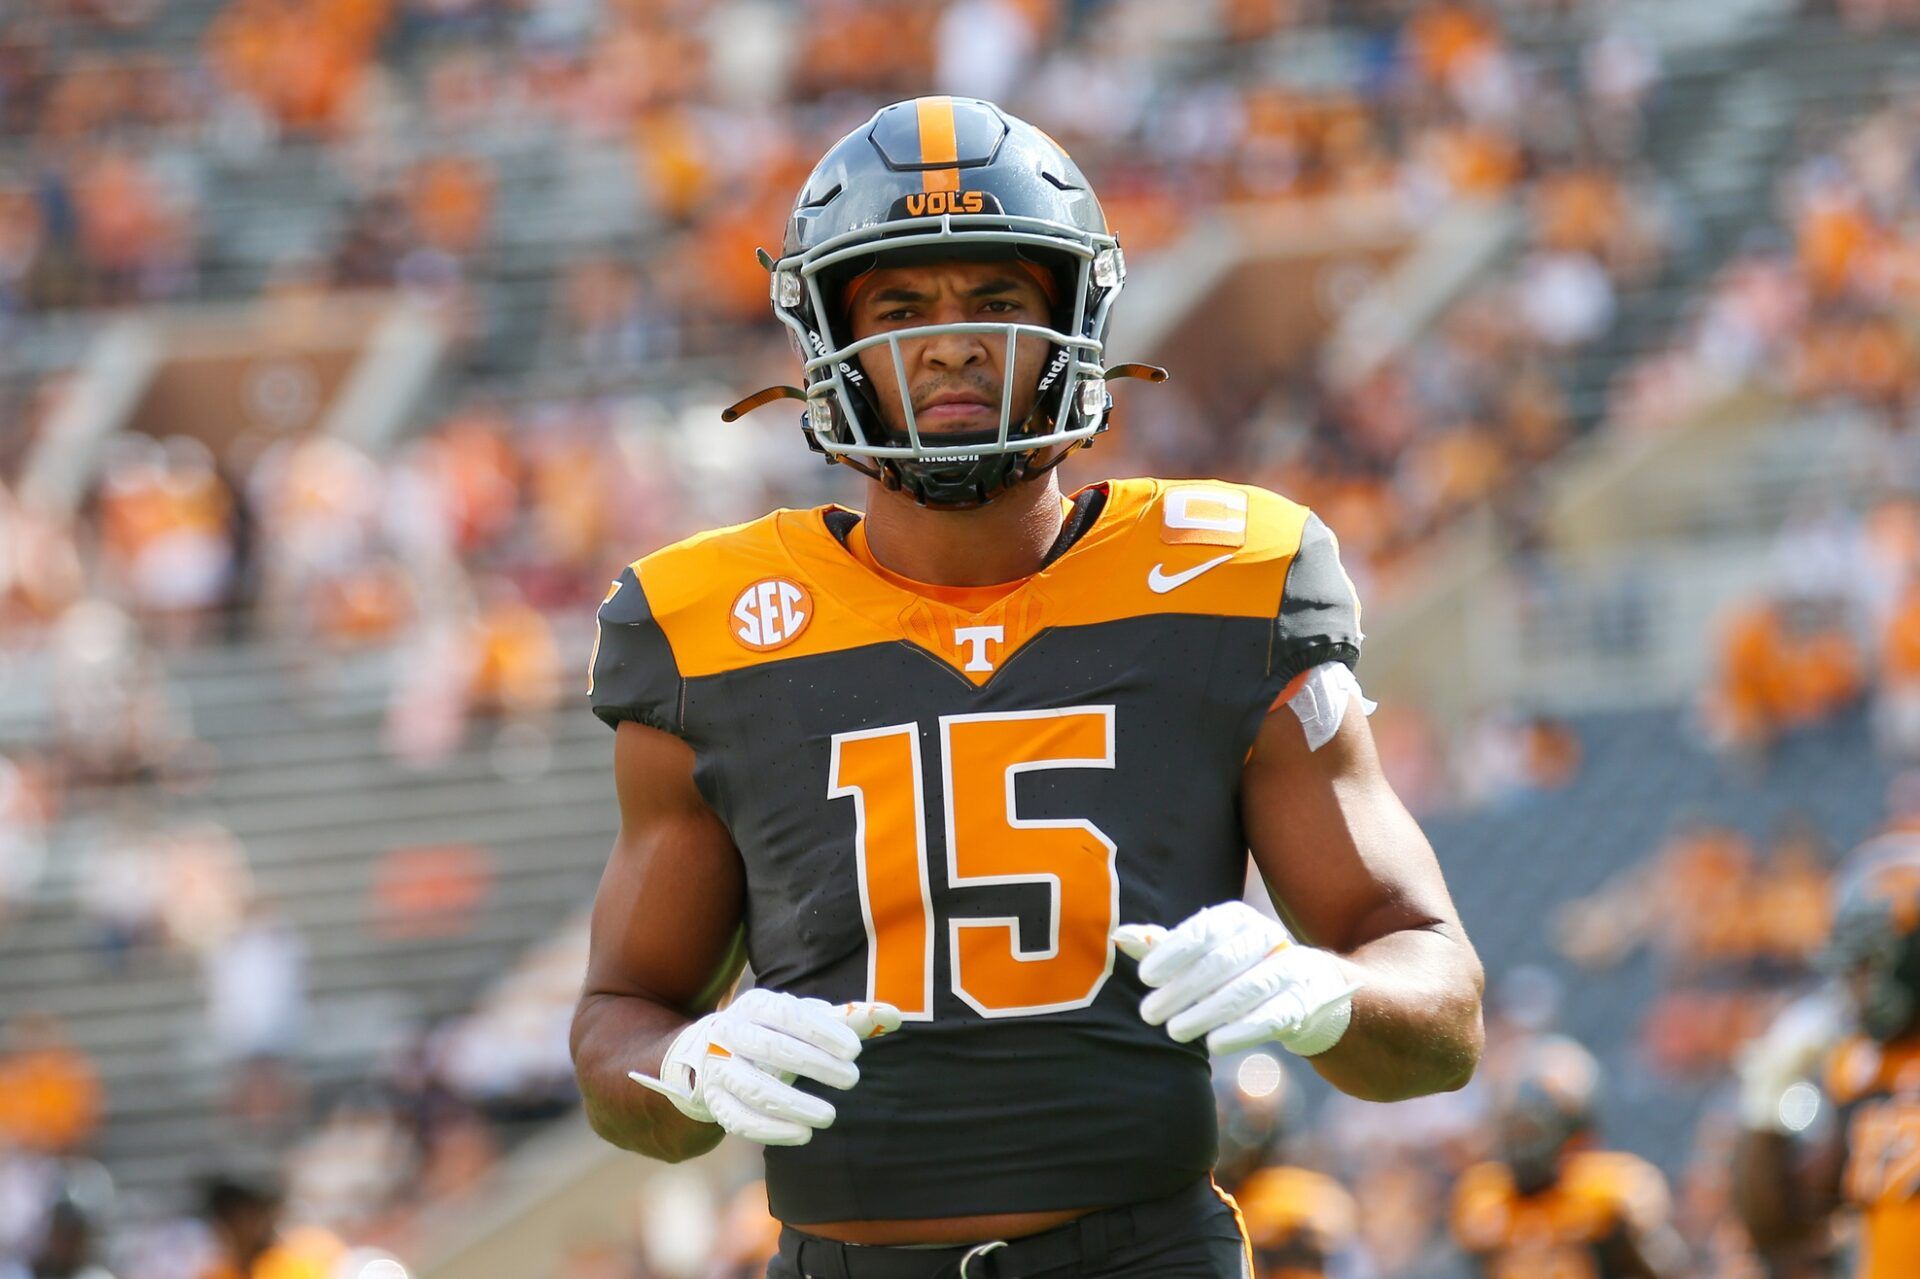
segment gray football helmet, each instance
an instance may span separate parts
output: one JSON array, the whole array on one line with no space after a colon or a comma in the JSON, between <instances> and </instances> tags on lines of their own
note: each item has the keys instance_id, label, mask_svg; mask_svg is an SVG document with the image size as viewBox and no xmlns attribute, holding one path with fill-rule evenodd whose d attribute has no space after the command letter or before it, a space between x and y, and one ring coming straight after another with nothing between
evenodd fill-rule
<instances>
[{"instance_id":1,"label":"gray football helmet","mask_svg":"<svg viewBox=\"0 0 1920 1279\"><path fill-rule=\"evenodd\" d=\"M1144 365L1104 366L1108 314L1125 280L1125 259L1086 180L1067 154L1040 130L982 100L925 96L889 105L833 146L810 175L790 216L781 258L765 256L775 314L789 330L804 364L803 388L770 387L727 410L728 420L779 397L804 399L803 429L811 447L933 507L976 507L1023 479L1041 474L1106 428L1111 404L1105 381L1125 375L1163 381L1165 372ZM840 300L846 283L878 265L909 265L956 259L1021 259L1052 274L1055 304L1049 325L977 322L916 326L853 340ZM1007 344L998 429L929 437L916 426L900 343L947 333L991 334ZM1034 407L1024 421L1013 421L1015 345L1023 334L1049 343ZM889 429L859 357L885 347L894 364L904 411L905 431Z\"/></svg>"}]
</instances>

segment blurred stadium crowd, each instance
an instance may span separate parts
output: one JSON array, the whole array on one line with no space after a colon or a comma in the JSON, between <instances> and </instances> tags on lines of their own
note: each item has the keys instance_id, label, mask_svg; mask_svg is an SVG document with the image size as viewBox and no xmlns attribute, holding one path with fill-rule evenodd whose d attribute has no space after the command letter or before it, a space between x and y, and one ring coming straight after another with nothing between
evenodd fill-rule
<instances>
[{"instance_id":1,"label":"blurred stadium crowd","mask_svg":"<svg viewBox=\"0 0 1920 1279\"><path fill-rule=\"evenodd\" d=\"M419 1211L475 1192L512 1133L570 1106L565 1029L582 942L572 929L495 984L466 1016L424 1028L350 1096L313 1096L298 1068L307 943L250 880L246 847L216 821L172 813L216 771L168 672L177 655L220 643L296 637L316 701L338 660L392 654L383 745L398 767L429 771L473 737L572 715L581 625L619 564L695 528L847 493L781 418L723 430L711 419L725 392L784 378L791 355L769 316L755 246L772 243L811 159L879 102L935 87L994 98L1047 127L1090 173L1134 262L1171 250L1220 210L1326 211L1364 200L1418 226L1454 206L1512 201L1525 215L1516 248L1401 351L1347 385L1310 373L1200 401L1178 389L1123 402L1121 425L1077 474L1220 474L1266 484L1315 507L1338 533L1365 600L1387 609L1450 529L1489 510L1526 547L1538 474L1583 430L1656 432L1738 387L1809 405L1843 398L1885 422L1890 484L1865 520L1812 511L1782 534L1780 583L1729 617L1697 716L1700 738L1763 775L1775 743L1835 718L1870 716L1885 760L1920 755L1920 498L1907 432L1920 384L1920 91L1898 85L1842 132L1810 132L1780 182L1777 229L1721 269L1671 342L1582 404L1565 374L1690 232L1642 160L1644 110L1664 89L1659 51L1599 4L1262 0L1176 7L1145 0L28 0L0 9L0 658L46 655L51 731L0 756L0 931L46 887L50 832L75 812L111 815L70 875L108 975L162 949L197 967L231 1112L271 1164L218 1169L166 1218L124 1224L93 1153L114 1102L55 1018L25 1014L0 1027L0 1276L52 1276L88 1229L119 1228L101 1257L121 1279L322 1276L350 1246L407 1250ZM9 495L8 479L69 388L69 368L32 359L36 335L125 306L257 297L277 305L355 289L397 289L436 311L457 335L458 379L403 447L378 455L336 438L247 439L218 457L196 439L120 438L77 512L42 509ZM1837 849L1815 823L1783 827L1769 843L1699 820L1552 921L1552 943L1577 971L1652 950L1663 987L1643 1015L1640 1058L1656 1076L1713 1085L1736 1049L1811 972ZM1353 1201L1328 1200L1347 1275L1450 1275L1445 1187L1490 1148L1490 1086L1385 1112L1339 1102L1288 1119L1288 1154L1339 1175ZM1426 812L1546 802L1583 768L1579 734L1551 717L1498 715L1448 733L1407 707L1383 710L1379 734L1401 791ZM336 196L311 237L254 278L232 261L217 174L295 154L318 165ZM488 889L485 853L453 843L396 849L368 907L392 931L457 929ZM1709 1277L1758 1274L1724 1208L1728 1116L1715 1110L1673 1188L1674 1219ZM1501 974L1488 1072L1554 1020L1558 978L1528 969ZM552 1279L640 1279L654 1245L642 1236L581 1246ZM747 1274L764 1250L750 1186L720 1225L711 1274ZM578 180L532 193L503 181L505 156L558 153ZM1897 0L1845 0L1838 16L1868 34L1917 16ZM544 227L559 247L528 277L502 265ZM1281 54L1339 40L1304 81ZM1920 820L1920 783L1888 797L1893 820ZM281 1243L255 1259L283 1208Z\"/></svg>"}]
</instances>

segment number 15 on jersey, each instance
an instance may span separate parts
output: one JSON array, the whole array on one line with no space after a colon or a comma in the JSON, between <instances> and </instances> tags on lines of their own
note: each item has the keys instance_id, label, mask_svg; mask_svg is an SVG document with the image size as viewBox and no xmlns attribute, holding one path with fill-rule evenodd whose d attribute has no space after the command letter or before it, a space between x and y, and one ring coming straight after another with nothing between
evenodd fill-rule
<instances>
[{"instance_id":1,"label":"number 15 on jersey","mask_svg":"<svg viewBox=\"0 0 1920 1279\"><path fill-rule=\"evenodd\" d=\"M1012 916L948 917L950 987L961 1000L985 1017L1031 1016L1083 1007L1092 1002L1113 968L1112 928L1119 921L1114 841L1089 820L1021 818L1015 809L1018 776L1039 770L1115 767L1114 707L1102 706L944 716L939 719L940 787L949 887L1037 884L1049 893L1046 945L1023 950L1018 921ZM859 894L869 946L867 998L894 1004L908 1021L933 1019L935 936L919 725L910 723L837 734L832 737L828 796L853 801Z\"/></svg>"}]
</instances>

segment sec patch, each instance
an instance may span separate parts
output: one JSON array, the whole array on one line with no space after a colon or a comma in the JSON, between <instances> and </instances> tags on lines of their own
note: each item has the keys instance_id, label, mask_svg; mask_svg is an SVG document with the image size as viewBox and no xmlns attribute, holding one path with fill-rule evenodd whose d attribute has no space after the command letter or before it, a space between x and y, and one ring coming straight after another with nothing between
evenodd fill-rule
<instances>
[{"instance_id":1,"label":"sec patch","mask_svg":"<svg viewBox=\"0 0 1920 1279\"><path fill-rule=\"evenodd\" d=\"M732 634L741 645L753 651L769 651L789 645L804 632L813 615L812 598L804 586L785 578L767 578L748 586L736 599L730 614Z\"/></svg>"}]
</instances>

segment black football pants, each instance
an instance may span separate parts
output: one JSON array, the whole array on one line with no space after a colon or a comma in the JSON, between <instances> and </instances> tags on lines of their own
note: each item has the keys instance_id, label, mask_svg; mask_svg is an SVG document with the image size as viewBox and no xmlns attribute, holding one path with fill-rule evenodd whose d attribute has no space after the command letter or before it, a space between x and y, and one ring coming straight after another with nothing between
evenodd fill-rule
<instances>
[{"instance_id":1,"label":"black football pants","mask_svg":"<svg viewBox=\"0 0 1920 1279\"><path fill-rule=\"evenodd\" d=\"M831 1243L789 1228L781 1232L779 1252L767 1271L767 1279L1241 1279L1250 1279L1248 1246L1235 1207L1207 1180L1167 1198L1095 1212L1056 1229L995 1246L991 1241L969 1247L935 1248L861 1247Z\"/></svg>"}]
</instances>

